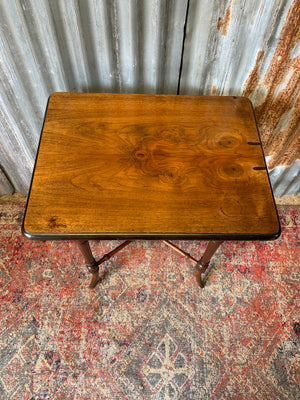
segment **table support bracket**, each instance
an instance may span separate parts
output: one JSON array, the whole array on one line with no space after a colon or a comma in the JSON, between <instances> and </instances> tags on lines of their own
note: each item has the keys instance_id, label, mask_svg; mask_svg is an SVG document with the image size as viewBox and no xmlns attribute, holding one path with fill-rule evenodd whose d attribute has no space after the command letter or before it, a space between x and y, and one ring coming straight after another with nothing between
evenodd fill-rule
<instances>
[{"instance_id":1,"label":"table support bracket","mask_svg":"<svg viewBox=\"0 0 300 400\"><path fill-rule=\"evenodd\" d=\"M122 243L110 252L105 254L97 262L93 257L88 240L77 240L78 246L85 260L88 271L92 274L92 279L89 287L94 288L99 283L101 279L99 275L99 265L110 259L114 255L132 242L134 240L127 240ZM205 286L204 275L209 266L210 261L212 257L223 241L209 241L207 246L203 255L199 261L197 260L188 253L178 247L169 241L163 239L163 243L170 247L177 252L185 256L187 259L195 264L195 276L198 284L202 289Z\"/></svg>"},{"instance_id":2,"label":"table support bracket","mask_svg":"<svg viewBox=\"0 0 300 400\"><path fill-rule=\"evenodd\" d=\"M205 284L204 275L209 266L211 258L223 242L224 241L209 241L206 248L204 253L200 260L197 263L195 269L195 275L197 282L201 288L204 288Z\"/></svg>"},{"instance_id":3,"label":"table support bracket","mask_svg":"<svg viewBox=\"0 0 300 400\"><path fill-rule=\"evenodd\" d=\"M209 266L210 261L212 257L218 248L224 241L209 241L203 255L199 261L197 260L188 253L184 251L169 241L163 239L163 243L170 247L177 252L185 256L189 260L195 264L196 264L195 269L195 276L198 284L202 289L205 286L204 275Z\"/></svg>"},{"instance_id":4,"label":"table support bracket","mask_svg":"<svg viewBox=\"0 0 300 400\"><path fill-rule=\"evenodd\" d=\"M197 264L198 260L197 260L188 253L184 251L169 241L165 240L163 240L164 245L165 244L177 252L185 256L187 259L195 264Z\"/></svg>"},{"instance_id":5,"label":"table support bracket","mask_svg":"<svg viewBox=\"0 0 300 400\"><path fill-rule=\"evenodd\" d=\"M100 281L99 272L99 268L98 264L94 258L92 254L88 240L77 240L77 244L85 260L88 271L92 274L92 278L89 286L91 289L95 287L98 283Z\"/></svg>"},{"instance_id":6,"label":"table support bracket","mask_svg":"<svg viewBox=\"0 0 300 400\"><path fill-rule=\"evenodd\" d=\"M78 240L77 243L80 250L85 260L87 269L92 275L91 282L89 286L91 289L96 287L95 286L99 283L101 279L99 275L99 265L107 261L115 254L132 242L132 240L128 240L122 243L110 252L103 255L100 260L96 261L93 256L88 240Z\"/></svg>"}]
</instances>

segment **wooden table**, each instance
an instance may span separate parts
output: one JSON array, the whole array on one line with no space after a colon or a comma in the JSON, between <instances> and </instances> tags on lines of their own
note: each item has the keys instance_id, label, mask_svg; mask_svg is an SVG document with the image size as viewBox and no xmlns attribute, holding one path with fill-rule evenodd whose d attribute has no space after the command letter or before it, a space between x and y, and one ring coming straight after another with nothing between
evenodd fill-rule
<instances>
[{"instance_id":1,"label":"wooden table","mask_svg":"<svg viewBox=\"0 0 300 400\"><path fill-rule=\"evenodd\" d=\"M185 255L196 264L196 277L200 287L204 286L204 275L213 254L224 240L265 240L276 239L280 234L280 226L253 111L250 101L243 97L192 96L124 94L53 93L49 99L23 224L23 232L29 239L48 240L76 240L92 275L91 288L99 282L99 265L135 239L159 239ZM172 244L171 239L208 240L208 246L199 262ZM89 245L88 239L125 239L124 243L97 261L93 257Z\"/></svg>"}]
</instances>

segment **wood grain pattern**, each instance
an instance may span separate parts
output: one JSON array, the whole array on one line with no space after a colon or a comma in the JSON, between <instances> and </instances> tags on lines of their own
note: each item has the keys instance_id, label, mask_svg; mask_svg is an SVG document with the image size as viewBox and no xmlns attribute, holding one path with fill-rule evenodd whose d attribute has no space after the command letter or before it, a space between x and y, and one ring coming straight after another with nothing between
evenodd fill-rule
<instances>
[{"instance_id":1,"label":"wood grain pattern","mask_svg":"<svg viewBox=\"0 0 300 400\"><path fill-rule=\"evenodd\" d=\"M167 237L204 238L274 238L278 236L280 228L251 104L246 98L193 96L109 94L55 93L50 97L43 130L23 228L25 234L32 238L74 238L144 237L153 238Z\"/></svg>"}]
</instances>

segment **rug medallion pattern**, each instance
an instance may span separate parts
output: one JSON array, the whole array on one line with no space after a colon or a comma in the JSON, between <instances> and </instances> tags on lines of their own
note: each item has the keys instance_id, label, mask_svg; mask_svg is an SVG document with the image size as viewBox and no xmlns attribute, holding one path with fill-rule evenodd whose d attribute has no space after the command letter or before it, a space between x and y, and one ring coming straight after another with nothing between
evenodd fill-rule
<instances>
[{"instance_id":1,"label":"rug medallion pattern","mask_svg":"<svg viewBox=\"0 0 300 400\"><path fill-rule=\"evenodd\" d=\"M193 275L194 265L159 241L135 241L101 266L102 280L95 290L88 290L90 277L83 265L83 259L73 242L32 242L21 236L20 229L24 204L16 203L0 204L0 226L1 234L0 257L0 312L1 318L0 341L0 400L54 400L111 399L119 400L256 399L296 399L300 392L299 350L300 328L299 297L299 207L279 207L283 235L276 241L268 242L225 242L213 259L206 287L202 291L197 285ZM205 247L205 242L174 241L182 248L199 259ZM91 242L93 252L99 256L115 247L118 241Z\"/></svg>"}]
</instances>

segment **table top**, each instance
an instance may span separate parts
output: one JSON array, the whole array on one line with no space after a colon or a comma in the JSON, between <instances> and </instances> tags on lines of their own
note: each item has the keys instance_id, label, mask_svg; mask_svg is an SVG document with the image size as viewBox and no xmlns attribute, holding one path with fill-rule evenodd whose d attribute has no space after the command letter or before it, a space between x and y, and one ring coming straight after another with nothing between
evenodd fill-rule
<instances>
[{"instance_id":1,"label":"table top","mask_svg":"<svg viewBox=\"0 0 300 400\"><path fill-rule=\"evenodd\" d=\"M99 239L124 238L167 239L261 240L274 239L280 235L280 226L251 102L245 97L79 93L54 93L49 99L23 224L23 234L32 239Z\"/></svg>"}]
</instances>

